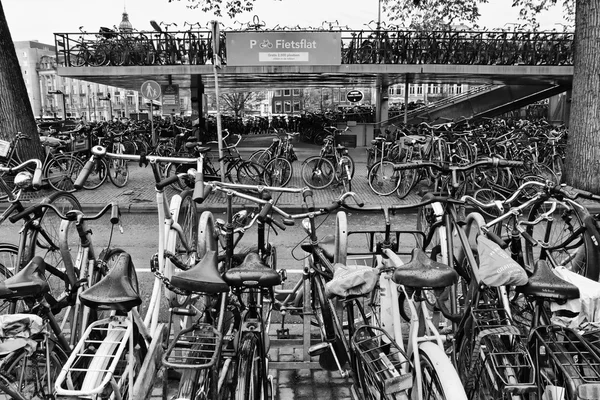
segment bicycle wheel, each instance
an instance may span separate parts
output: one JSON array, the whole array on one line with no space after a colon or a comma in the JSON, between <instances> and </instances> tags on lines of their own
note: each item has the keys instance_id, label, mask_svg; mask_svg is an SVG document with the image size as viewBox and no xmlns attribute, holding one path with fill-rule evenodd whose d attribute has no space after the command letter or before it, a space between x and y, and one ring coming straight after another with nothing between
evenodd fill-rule
<instances>
[{"instance_id":1,"label":"bicycle wheel","mask_svg":"<svg viewBox=\"0 0 600 400\"><path fill-rule=\"evenodd\" d=\"M192 190L186 190L180 194L172 197L170 209L171 209L173 218L181 226L184 237L191 251L188 253L176 230L171 229L168 234L165 250L175 255L181 262L190 267L196 263L196 252L198 240L198 215L196 205L192 198ZM170 291L165 292L168 299L175 305L183 305L189 300L188 296L182 297L176 296ZM167 259L165 262L165 277L170 278L175 272L175 266Z\"/></svg>"},{"instance_id":2,"label":"bicycle wheel","mask_svg":"<svg viewBox=\"0 0 600 400\"><path fill-rule=\"evenodd\" d=\"M0 246L0 283L14 275L19 270L18 251L18 247L14 245L6 243L2 243ZM0 315L11 314L15 313L11 309L11 302L0 301ZM16 304L15 308L15 312L22 312L23 305Z\"/></svg>"},{"instance_id":3,"label":"bicycle wheel","mask_svg":"<svg viewBox=\"0 0 600 400\"><path fill-rule=\"evenodd\" d=\"M417 183L417 176L419 173L417 169L411 169L407 170L400 171L400 182L396 191L397 196L401 199L404 199L410 192Z\"/></svg>"},{"instance_id":4,"label":"bicycle wheel","mask_svg":"<svg viewBox=\"0 0 600 400\"><path fill-rule=\"evenodd\" d=\"M394 163L387 161L382 161L372 166L367 175L369 185L372 191L378 195L383 196L388 196L396 191L400 183L400 176L399 172L394 170Z\"/></svg>"},{"instance_id":5,"label":"bicycle wheel","mask_svg":"<svg viewBox=\"0 0 600 400\"><path fill-rule=\"evenodd\" d=\"M263 149L265 150L258 150L254 152L249 156L248 161L256 162L257 163L261 165L266 166L266 165L273 157L272 153L267 149Z\"/></svg>"},{"instance_id":6,"label":"bicycle wheel","mask_svg":"<svg viewBox=\"0 0 600 400\"><path fill-rule=\"evenodd\" d=\"M419 345L419 367L422 373L422 399L466 400L467 396L459 376L445 352L438 346L431 342L424 342Z\"/></svg>"},{"instance_id":7,"label":"bicycle wheel","mask_svg":"<svg viewBox=\"0 0 600 400\"><path fill-rule=\"evenodd\" d=\"M14 182L15 174L8 174L5 172L0 172L0 179L2 179L6 186L5 190L4 185L0 185L0 201L8 198L8 192L12 192L14 189ZM10 159L7 163L3 164L7 167L12 168L19 165L18 160Z\"/></svg>"},{"instance_id":8,"label":"bicycle wheel","mask_svg":"<svg viewBox=\"0 0 600 400\"><path fill-rule=\"evenodd\" d=\"M69 50L69 60L70 66L75 67L79 67L84 66L87 60L88 56L88 50L84 47L80 45L77 45Z\"/></svg>"},{"instance_id":9,"label":"bicycle wheel","mask_svg":"<svg viewBox=\"0 0 600 400\"><path fill-rule=\"evenodd\" d=\"M335 175L335 169L332 163L327 159L318 156L314 156L307 159L302 165L301 174L303 180L306 185L314 189L322 189L327 187L333 182Z\"/></svg>"},{"instance_id":10,"label":"bicycle wheel","mask_svg":"<svg viewBox=\"0 0 600 400\"><path fill-rule=\"evenodd\" d=\"M527 225L526 232L532 237L543 241L548 244L549 248L540 250L540 246L533 246L529 241L525 240L525 254L528 266L532 267L538 259L549 260L552 265L561 265L570 270L597 282L600 274L600 250L598 242L598 232L590 215L584 210L578 210L574 208L557 208L551 220L543 220L535 225ZM532 206L527 220L533 221L541 214L548 210L549 205L545 203L537 203ZM586 225L584 218L589 220Z\"/></svg>"},{"instance_id":11,"label":"bicycle wheel","mask_svg":"<svg viewBox=\"0 0 600 400\"><path fill-rule=\"evenodd\" d=\"M43 342L38 343L37 349L31 354L24 348L7 355L3 362L3 372L5 377L16 386L24 399L32 400L54 398L54 383L63 366L67 359L66 354L58 344L49 339L48 350ZM49 349L50 359L48 360L46 354Z\"/></svg>"},{"instance_id":12,"label":"bicycle wheel","mask_svg":"<svg viewBox=\"0 0 600 400\"><path fill-rule=\"evenodd\" d=\"M506 197L501 193L490 188L483 188L475 191L473 197L478 201L485 203L490 203L497 200L500 201L506 200ZM500 210L496 207L492 208L478 208L478 211L490 217L495 218L500 215Z\"/></svg>"},{"instance_id":13,"label":"bicycle wheel","mask_svg":"<svg viewBox=\"0 0 600 400\"><path fill-rule=\"evenodd\" d=\"M272 186L283 187L287 185L291 179L293 174L293 169L292 165L289 160L279 157L271 160L265 166L265 171L264 180L267 185Z\"/></svg>"},{"instance_id":14,"label":"bicycle wheel","mask_svg":"<svg viewBox=\"0 0 600 400\"><path fill-rule=\"evenodd\" d=\"M104 159L96 159L92 167L92 169L86 181L82 187L87 190L92 190L97 188L101 186L106 180L108 176L108 165Z\"/></svg>"},{"instance_id":15,"label":"bicycle wheel","mask_svg":"<svg viewBox=\"0 0 600 400\"><path fill-rule=\"evenodd\" d=\"M129 175L128 164L127 160L115 159L110 159L109 162L109 177L112 183L116 186L120 188L124 187L127 184Z\"/></svg>"},{"instance_id":16,"label":"bicycle wheel","mask_svg":"<svg viewBox=\"0 0 600 400\"><path fill-rule=\"evenodd\" d=\"M2 373L0 371L0 400L5 400L9 399L14 400L28 400L25 396L22 395L18 389L18 385L12 381Z\"/></svg>"},{"instance_id":17,"label":"bicycle wheel","mask_svg":"<svg viewBox=\"0 0 600 400\"><path fill-rule=\"evenodd\" d=\"M244 161L236 166L237 171L236 172L237 183L248 185L265 185L265 167L257 163L249 161Z\"/></svg>"},{"instance_id":18,"label":"bicycle wheel","mask_svg":"<svg viewBox=\"0 0 600 400\"><path fill-rule=\"evenodd\" d=\"M352 190L351 186L352 180L352 172L351 168L352 168L351 162L352 162L350 158L346 156L342 156L339 160L337 164L336 178L342 185L342 189L345 193Z\"/></svg>"},{"instance_id":19,"label":"bicycle wheel","mask_svg":"<svg viewBox=\"0 0 600 400\"><path fill-rule=\"evenodd\" d=\"M168 163L165 167L165 177L168 178L176 174L183 173L187 172L187 170L194 167L193 165L189 164ZM185 179L179 179L172 184L171 187L179 191L182 191L190 188L194 186L194 182L190 180L183 178Z\"/></svg>"},{"instance_id":20,"label":"bicycle wheel","mask_svg":"<svg viewBox=\"0 0 600 400\"><path fill-rule=\"evenodd\" d=\"M257 335L253 333L246 333L242 338L239 345L237 373L237 385L234 396L234 400L261 400L262 382L261 378L266 379L266 377L260 377L259 373L261 369L261 360L259 348L259 343Z\"/></svg>"},{"instance_id":21,"label":"bicycle wheel","mask_svg":"<svg viewBox=\"0 0 600 400\"><path fill-rule=\"evenodd\" d=\"M73 192L75 191L74 183L81 170L83 169L83 163L74 156L60 155L52 158L50 160L46 165L43 175L53 189L58 191Z\"/></svg>"},{"instance_id":22,"label":"bicycle wheel","mask_svg":"<svg viewBox=\"0 0 600 400\"><path fill-rule=\"evenodd\" d=\"M551 168L544 164L540 163L532 163L530 167L530 172L542 178L546 181L550 181L556 184L560 184L560 181L556 174L552 170Z\"/></svg>"},{"instance_id":23,"label":"bicycle wheel","mask_svg":"<svg viewBox=\"0 0 600 400\"><path fill-rule=\"evenodd\" d=\"M431 151L429 155L429 162L440 164L448 160L447 147L446 141L443 139L436 139L432 144ZM432 168L428 168L429 174L432 178L437 178L440 176L441 172L437 170Z\"/></svg>"}]
</instances>

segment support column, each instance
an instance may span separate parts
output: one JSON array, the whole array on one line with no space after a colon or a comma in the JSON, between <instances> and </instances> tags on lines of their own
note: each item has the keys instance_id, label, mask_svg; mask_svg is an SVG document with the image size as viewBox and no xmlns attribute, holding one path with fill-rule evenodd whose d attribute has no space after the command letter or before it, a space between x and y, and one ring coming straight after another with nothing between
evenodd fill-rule
<instances>
[{"instance_id":1,"label":"support column","mask_svg":"<svg viewBox=\"0 0 600 400\"><path fill-rule=\"evenodd\" d=\"M384 85L378 85L376 89L375 102L376 100L376 122L379 123L383 121L387 121L389 117L389 95L388 91L390 86L386 84Z\"/></svg>"},{"instance_id":2,"label":"support column","mask_svg":"<svg viewBox=\"0 0 600 400\"><path fill-rule=\"evenodd\" d=\"M192 121L198 118L198 125L199 129L196 130L196 140L201 141L202 136L206 133L206 116L204 110L207 107L204 103L205 99L204 86L199 75L193 75L191 81L190 93L191 103Z\"/></svg>"}]
</instances>

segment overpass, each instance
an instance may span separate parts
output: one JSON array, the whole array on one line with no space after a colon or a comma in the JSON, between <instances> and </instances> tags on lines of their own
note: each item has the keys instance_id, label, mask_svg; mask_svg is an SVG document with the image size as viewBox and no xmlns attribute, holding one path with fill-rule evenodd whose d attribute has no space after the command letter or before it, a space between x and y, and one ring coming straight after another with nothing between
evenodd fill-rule
<instances>
[{"instance_id":1,"label":"overpass","mask_svg":"<svg viewBox=\"0 0 600 400\"><path fill-rule=\"evenodd\" d=\"M378 120L387 120L387 90L391 85L430 83L465 83L495 88L477 96L447 104L444 109L429 110L425 117L430 119L445 115L462 116L493 116L570 89L573 75L573 32L446 31L355 31L349 30L327 31L229 31L219 33L218 45L212 41L212 31L150 32L117 32L105 30L94 34L55 33L55 40L59 75L138 91L143 82L152 79L163 85L178 84L180 88L191 88L193 97L215 89L213 61L221 65L218 71L220 89L227 91L246 91L282 88L327 87L374 87L378 95Z\"/></svg>"}]
</instances>

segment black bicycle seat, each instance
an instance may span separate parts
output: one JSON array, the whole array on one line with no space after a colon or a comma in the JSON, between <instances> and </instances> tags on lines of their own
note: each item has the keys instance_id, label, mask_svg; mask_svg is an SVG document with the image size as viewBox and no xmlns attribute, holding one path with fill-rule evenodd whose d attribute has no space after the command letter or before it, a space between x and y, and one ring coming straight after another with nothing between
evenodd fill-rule
<instances>
[{"instance_id":1,"label":"black bicycle seat","mask_svg":"<svg viewBox=\"0 0 600 400\"><path fill-rule=\"evenodd\" d=\"M49 286L45 277L46 264L42 257L36 255L26 266L13 276L0 283L0 299L17 299L41 297L49 291Z\"/></svg>"},{"instance_id":2,"label":"black bicycle seat","mask_svg":"<svg viewBox=\"0 0 600 400\"><path fill-rule=\"evenodd\" d=\"M80 294L80 299L83 304L94 309L114 310L118 311L127 312L139 305L143 302L138 293L138 284L136 272L130 257L129 253L121 253L118 258L116 263L102 280L93 286L87 289Z\"/></svg>"},{"instance_id":3,"label":"black bicycle seat","mask_svg":"<svg viewBox=\"0 0 600 400\"><path fill-rule=\"evenodd\" d=\"M252 252L247 254L242 263L238 266L227 271L224 275L224 280L230 285L234 287L248 286L249 287L272 287L281 284L281 276L274 270L265 264L257 253Z\"/></svg>"},{"instance_id":4,"label":"black bicycle seat","mask_svg":"<svg viewBox=\"0 0 600 400\"><path fill-rule=\"evenodd\" d=\"M229 287L225 281L221 277L218 270L218 256L216 251L208 251L198 263L188 270L180 272L180 273L171 277L171 284L176 287L185 290L196 293L219 293L228 291Z\"/></svg>"},{"instance_id":5,"label":"black bicycle seat","mask_svg":"<svg viewBox=\"0 0 600 400\"><path fill-rule=\"evenodd\" d=\"M428 257L426 253L420 248L413 249L410 262L396 269L393 276L393 281L404 286L415 288L444 288L453 284L458 281L458 275L456 271L445 264L437 262Z\"/></svg>"},{"instance_id":6,"label":"black bicycle seat","mask_svg":"<svg viewBox=\"0 0 600 400\"><path fill-rule=\"evenodd\" d=\"M327 235L323 240L319 242L318 246L322 249L324 254L329 260L333 262L335 251L335 238L331 235ZM312 252L312 245L309 243L304 243L300 245L302 249L307 252Z\"/></svg>"},{"instance_id":7,"label":"black bicycle seat","mask_svg":"<svg viewBox=\"0 0 600 400\"><path fill-rule=\"evenodd\" d=\"M517 287L516 291L526 295L542 299L557 300L562 301L572 299L577 299L580 295L578 287L562 279L552 272L551 268L545 260L538 260L535 265L533 275L529 277L527 285Z\"/></svg>"}]
</instances>

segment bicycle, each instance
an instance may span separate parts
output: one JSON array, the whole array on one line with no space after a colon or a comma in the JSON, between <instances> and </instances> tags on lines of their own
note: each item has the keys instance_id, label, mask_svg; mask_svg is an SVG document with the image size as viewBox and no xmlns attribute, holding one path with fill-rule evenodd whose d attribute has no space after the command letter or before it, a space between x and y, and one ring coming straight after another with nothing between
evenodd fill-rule
<instances>
[{"instance_id":1,"label":"bicycle","mask_svg":"<svg viewBox=\"0 0 600 400\"><path fill-rule=\"evenodd\" d=\"M301 175L304 183L308 186L314 189L323 189L329 186L336 180L343 188L344 193L351 190L351 181L354 174L354 162L350 156L345 146L338 145L334 148L334 136L329 135L324 139L324 143L319 156L313 156L306 159L302 164Z\"/></svg>"}]
</instances>

